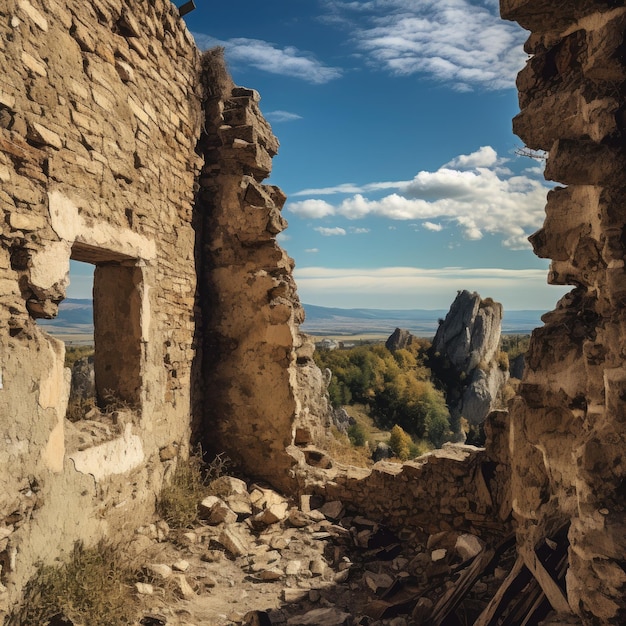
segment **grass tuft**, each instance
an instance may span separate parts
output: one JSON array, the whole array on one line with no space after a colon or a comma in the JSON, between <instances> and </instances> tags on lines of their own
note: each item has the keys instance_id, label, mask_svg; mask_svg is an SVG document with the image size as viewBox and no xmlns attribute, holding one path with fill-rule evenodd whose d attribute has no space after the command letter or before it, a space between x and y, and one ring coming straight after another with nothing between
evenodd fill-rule
<instances>
[{"instance_id":1,"label":"grass tuft","mask_svg":"<svg viewBox=\"0 0 626 626\"><path fill-rule=\"evenodd\" d=\"M192 455L186 460L179 459L176 469L170 481L166 483L161 491L157 506L157 510L162 519L167 522L170 527L180 529L192 528L199 524L198 507L203 498L210 494L210 483L221 476L225 475L230 462L224 453L220 453L209 463L204 465L200 454Z\"/></svg>"},{"instance_id":2,"label":"grass tuft","mask_svg":"<svg viewBox=\"0 0 626 626\"><path fill-rule=\"evenodd\" d=\"M60 566L41 566L26 586L22 605L13 611L6 622L7 626L44 626L50 623L64 623L65 619L73 623L94 626L133 625L139 614L139 607L134 591L134 583L137 579L138 570L122 546L103 540L91 548L85 548L80 542L75 545L68 561Z\"/></svg>"}]
</instances>

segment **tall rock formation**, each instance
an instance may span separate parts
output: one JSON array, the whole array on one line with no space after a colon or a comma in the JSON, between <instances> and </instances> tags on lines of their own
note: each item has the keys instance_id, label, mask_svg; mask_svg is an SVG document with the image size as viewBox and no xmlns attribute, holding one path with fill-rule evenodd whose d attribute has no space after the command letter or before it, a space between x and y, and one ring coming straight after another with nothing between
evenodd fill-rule
<instances>
[{"instance_id":1,"label":"tall rock formation","mask_svg":"<svg viewBox=\"0 0 626 626\"><path fill-rule=\"evenodd\" d=\"M626 9L623 1L501 0L502 17L516 21L531 32L525 48L531 57L517 79L521 111L514 121L514 129L529 148L547 151L546 178L565 184L549 192L544 227L531 238L537 256L551 259L549 283L574 287L543 320L546 325L533 331L520 393L511 410L511 436L514 510L518 523L518 550L526 566L540 582L553 607L580 615L585 624L626 624L626 606L624 560L626 552L626 270L626 118L625 111L626 61L625 51ZM567 535L569 566L562 588L551 583L537 562L536 549L543 538L553 536L559 529Z\"/></svg>"},{"instance_id":2,"label":"tall rock formation","mask_svg":"<svg viewBox=\"0 0 626 626\"><path fill-rule=\"evenodd\" d=\"M502 305L488 298L483 301L478 293L464 290L458 293L445 319L439 326L430 351L431 368L446 387L446 397L453 424L458 424L461 416L474 425L482 423L490 411L495 408L499 392L508 379L508 370L500 365L498 361L502 314Z\"/></svg>"}]
</instances>

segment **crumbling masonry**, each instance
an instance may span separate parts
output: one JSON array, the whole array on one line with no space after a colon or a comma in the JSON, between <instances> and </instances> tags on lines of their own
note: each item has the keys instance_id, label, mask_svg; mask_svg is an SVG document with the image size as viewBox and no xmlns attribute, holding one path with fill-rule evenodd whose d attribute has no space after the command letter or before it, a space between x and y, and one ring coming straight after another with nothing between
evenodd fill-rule
<instances>
[{"instance_id":1,"label":"crumbling masonry","mask_svg":"<svg viewBox=\"0 0 626 626\"><path fill-rule=\"evenodd\" d=\"M248 472L283 489L340 498L395 526L414 525L426 530L465 529L492 537L516 527L520 563L533 572L555 610L580 615L586 624L625 623L624 612L624 353L626 349L624 238L624 80L626 11L623 1L502 0L502 14L533 31L527 45L532 57L519 79L521 110L514 127L530 148L548 150L547 176L569 186L550 193L545 227L532 238L538 255L552 258L551 282L576 286L534 334L525 378L508 420L501 414L492 417L492 444L485 452L459 446L404 468L379 467L369 473L335 466L318 449L325 441L328 410L323 376L311 361L312 345L298 330L303 317L292 276L292 263L274 238L286 226L279 212L286 198L278 188L262 184L279 145L259 110L257 92L233 86L216 53L201 56L170 0L5 0L0 7L0 416L0 610L13 604L38 562L50 562L80 540L87 543L131 530L151 515L161 485L194 440L215 451L225 451ZM114 399L100 423L67 421L68 371L63 367L65 346L38 327L35 319L53 316L66 291L70 258L93 264L97 390L101 406ZM551 584L534 551L538 542L564 529L570 541L566 586ZM437 482L436 475L461 479Z\"/></svg>"}]
</instances>

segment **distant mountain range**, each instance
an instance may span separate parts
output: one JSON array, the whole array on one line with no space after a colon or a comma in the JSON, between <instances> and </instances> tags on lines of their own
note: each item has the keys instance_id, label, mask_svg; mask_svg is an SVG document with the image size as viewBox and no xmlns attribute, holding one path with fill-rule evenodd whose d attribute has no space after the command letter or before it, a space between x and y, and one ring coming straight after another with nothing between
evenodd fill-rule
<instances>
[{"instance_id":1,"label":"distant mountain range","mask_svg":"<svg viewBox=\"0 0 626 626\"><path fill-rule=\"evenodd\" d=\"M383 332L391 332L398 327L406 329L419 336L433 337L440 321L448 314L448 309L419 309L403 310L369 309L360 308L354 309L331 308L305 304L306 318L302 331L315 335L346 334L379 334ZM526 310L508 311L504 310L502 332L509 334L528 334L542 323L540 317L546 312L541 310Z\"/></svg>"},{"instance_id":2,"label":"distant mountain range","mask_svg":"<svg viewBox=\"0 0 626 626\"><path fill-rule=\"evenodd\" d=\"M396 327L404 328L419 336L430 337L434 336L438 325L438 320L445 318L448 311L444 309L429 310L425 309L397 310L357 308L353 309L331 308L305 304L306 320L302 327L303 332L315 335L391 334ZM50 320L40 320L40 324L46 327L52 334L75 333L84 333L89 334L93 332L93 308L91 299L75 299L67 298L60 304L57 318ZM504 311L503 332L510 334L528 334L535 328L541 325L540 317L545 311L535 310Z\"/></svg>"}]
</instances>

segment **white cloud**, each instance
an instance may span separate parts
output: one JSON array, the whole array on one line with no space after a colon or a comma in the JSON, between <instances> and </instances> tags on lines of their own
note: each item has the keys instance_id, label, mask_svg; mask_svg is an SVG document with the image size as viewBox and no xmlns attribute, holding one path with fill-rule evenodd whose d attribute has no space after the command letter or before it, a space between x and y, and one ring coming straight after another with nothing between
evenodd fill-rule
<instances>
[{"instance_id":1,"label":"white cloud","mask_svg":"<svg viewBox=\"0 0 626 626\"><path fill-rule=\"evenodd\" d=\"M310 249L305 249L305 252L307 253L316 254L314 253L319 253L319 249L317 248L308 248Z\"/></svg>"},{"instance_id":2,"label":"white cloud","mask_svg":"<svg viewBox=\"0 0 626 626\"><path fill-rule=\"evenodd\" d=\"M353 234L365 234L370 232L370 228L365 228L349 227L349 232Z\"/></svg>"},{"instance_id":3,"label":"white cloud","mask_svg":"<svg viewBox=\"0 0 626 626\"><path fill-rule=\"evenodd\" d=\"M335 211L334 207L330 204L322 200L315 199L311 199L301 202L296 202L289 205L292 212L304 218L317 219L332 215L334 215Z\"/></svg>"},{"instance_id":4,"label":"white cloud","mask_svg":"<svg viewBox=\"0 0 626 626\"><path fill-rule=\"evenodd\" d=\"M285 111L279 110L274 110L276 111L271 111L264 114L267 120L271 122L278 123L292 121L302 119L300 115L293 113Z\"/></svg>"},{"instance_id":5,"label":"white cloud","mask_svg":"<svg viewBox=\"0 0 626 626\"><path fill-rule=\"evenodd\" d=\"M359 192L335 204L313 198L288 204L287 210L304 218L341 217L353 220L376 216L393 220L418 221L444 221L458 226L467 240L479 240L487 233L501 236L506 247L513 249L528 249L527 237L541 226L544 219L547 189L542 182L527 176L514 175L498 166L501 162L493 148L485 147L472 154L458 157L449 163L463 164L463 171L444 166L434 172L420 171L412 180L373 184L354 189L373 189L394 188L398 191L376 199ZM490 162L494 167L475 166ZM343 189L341 185L333 189Z\"/></svg>"},{"instance_id":6,"label":"white cloud","mask_svg":"<svg viewBox=\"0 0 626 626\"><path fill-rule=\"evenodd\" d=\"M301 51L292 46L281 48L263 40L244 38L235 38L223 41L209 35L194 33L197 44L202 50L217 46L225 47L226 57L229 63L248 65L260 70L275 74L297 78L315 84L323 84L340 77L343 72L341 68L327 66L315 58L312 54Z\"/></svg>"},{"instance_id":7,"label":"white cloud","mask_svg":"<svg viewBox=\"0 0 626 626\"><path fill-rule=\"evenodd\" d=\"M396 75L428 74L435 80L448 83L457 90L467 91L477 87L495 90L514 87L515 76L522 67L526 58L522 46L527 34L515 24L500 20L495 0L375 0L366 3L344 2L337 0L328 0L326 4L333 22L348 26L358 47L369 55L371 65L384 68Z\"/></svg>"},{"instance_id":8,"label":"white cloud","mask_svg":"<svg viewBox=\"0 0 626 626\"><path fill-rule=\"evenodd\" d=\"M285 232L281 232L276 235L276 240L279 242L285 242L290 240L291 236Z\"/></svg>"},{"instance_id":9,"label":"white cloud","mask_svg":"<svg viewBox=\"0 0 626 626\"><path fill-rule=\"evenodd\" d=\"M439 232L443 230L443 226L440 224L435 223L427 221L422 224L425 229L428 230L435 232Z\"/></svg>"},{"instance_id":10,"label":"white cloud","mask_svg":"<svg viewBox=\"0 0 626 626\"><path fill-rule=\"evenodd\" d=\"M324 236L346 236L346 230L340 227L317 227L313 229L318 232Z\"/></svg>"},{"instance_id":11,"label":"white cloud","mask_svg":"<svg viewBox=\"0 0 626 626\"><path fill-rule=\"evenodd\" d=\"M449 162L444 166L448 167L462 169L470 169L478 167L490 167L496 165L498 162L498 156L496 151L490 146L482 146L475 152L468 155L460 155Z\"/></svg>"},{"instance_id":12,"label":"white cloud","mask_svg":"<svg viewBox=\"0 0 626 626\"><path fill-rule=\"evenodd\" d=\"M552 309L559 298L571 288L548 286L546 281L547 269L506 269L484 268L473 269L453 267L432 269L409 267L357 268L296 267L294 273L301 301L327 306L380 308L380 301L384 300L386 308L448 308L459 290L477 291L483 298L490 297L503 304L506 310L521 309Z\"/></svg>"}]
</instances>

